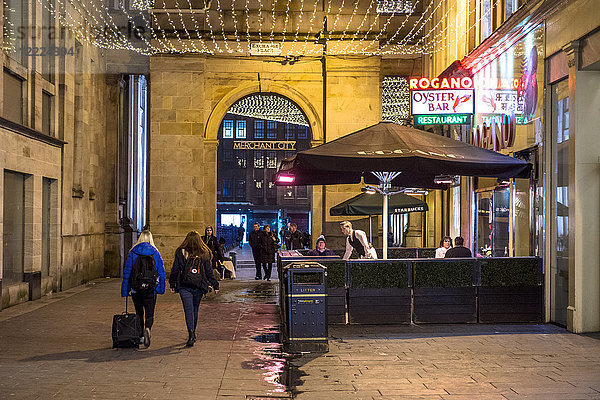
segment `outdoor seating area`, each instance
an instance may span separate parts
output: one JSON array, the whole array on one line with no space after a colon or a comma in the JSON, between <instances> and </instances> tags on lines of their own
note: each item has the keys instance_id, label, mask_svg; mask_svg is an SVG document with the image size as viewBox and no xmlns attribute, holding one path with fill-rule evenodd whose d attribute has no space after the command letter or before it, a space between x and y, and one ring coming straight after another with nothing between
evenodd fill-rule
<instances>
[{"instance_id":1,"label":"outdoor seating area","mask_svg":"<svg viewBox=\"0 0 600 400\"><path fill-rule=\"evenodd\" d=\"M382 260L343 260L332 257L325 258L280 254L278 258L278 271L282 272L282 267L292 262L317 262L326 267L327 318L329 324L489 323L540 323L544 321L542 260L536 257L440 259L411 257ZM400 249L415 250L414 254L423 255L427 249Z\"/></svg>"}]
</instances>

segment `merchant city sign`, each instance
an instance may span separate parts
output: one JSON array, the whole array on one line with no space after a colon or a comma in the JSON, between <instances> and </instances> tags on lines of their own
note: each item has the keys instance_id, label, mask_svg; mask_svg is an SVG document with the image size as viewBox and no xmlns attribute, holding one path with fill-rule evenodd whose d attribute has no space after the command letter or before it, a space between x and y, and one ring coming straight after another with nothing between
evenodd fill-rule
<instances>
[{"instance_id":1,"label":"merchant city sign","mask_svg":"<svg viewBox=\"0 0 600 400\"><path fill-rule=\"evenodd\" d=\"M295 148L296 142L294 141L234 141L234 149L247 150L290 150L294 151L297 149Z\"/></svg>"}]
</instances>

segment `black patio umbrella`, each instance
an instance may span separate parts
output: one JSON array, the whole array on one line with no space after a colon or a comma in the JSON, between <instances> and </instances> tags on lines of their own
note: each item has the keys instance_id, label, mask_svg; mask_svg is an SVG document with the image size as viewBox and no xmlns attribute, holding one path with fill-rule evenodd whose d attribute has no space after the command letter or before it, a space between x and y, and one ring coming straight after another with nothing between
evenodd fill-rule
<instances>
[{"instance_id":1,"label":"black patio umbrella","mask_svg":"<svg viewBox=\"0 0 600 400\"><path fill-rule=\"evenodd\" d=\"M375 125L362 129L321 145L297 153L294 157L283 160L274 178L277 185L315 185L359 183L363 177L366 183L379 183L385 204L388 199L390 186L436 188L435 177L439 175L451 175L511 178L529 178L531 165L524 161L465 143L428 132L388 122L381 122ZM383 209L384 239L384 258L387 258L387 208L384 204Z\"/></svg>"},{"instance_id":2,"label":"black patio umbrella","mask_svg":"<svg viewBox=\"0 0 600 400\"><path fill-rule=\"evenodd\" d=\"M371 215L383 215L383 195L377 193L373 194L362 193L354 197L336 205L330 209L330 216L361 215L369 215L369 239L372 243L371 220ZM392 213L401 214L415 212L423 212L428 211L428 205L421 200L403 193L398 193L390 197L388 205L388 212Z\"/></svg>"}]
</instances>

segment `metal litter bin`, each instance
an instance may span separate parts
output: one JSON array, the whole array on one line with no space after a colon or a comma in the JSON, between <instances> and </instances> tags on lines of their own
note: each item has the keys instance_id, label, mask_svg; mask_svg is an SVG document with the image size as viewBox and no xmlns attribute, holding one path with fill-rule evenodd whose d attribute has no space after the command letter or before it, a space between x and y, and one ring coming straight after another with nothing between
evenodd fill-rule
<instances>
[{"instance_id":1,"label":"metal litter bin","mask_svg":"<svg viewBox=\"0 0 600 400\"><path fill-rule=\"evenodd\" d=\"M281 286L283 298L281 299L284 337L284 351L291 353L304 352L328 352L328 337L326 303L326 267L316 262L302 262L298 261L284 266L282 273L283 281Z\"/></svg>"}]
</instances>

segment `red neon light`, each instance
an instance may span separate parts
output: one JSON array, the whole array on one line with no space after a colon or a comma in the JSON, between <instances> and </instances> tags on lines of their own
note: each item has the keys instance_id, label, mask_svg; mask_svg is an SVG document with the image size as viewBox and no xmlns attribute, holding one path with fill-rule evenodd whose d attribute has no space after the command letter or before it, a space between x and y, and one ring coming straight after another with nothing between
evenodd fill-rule
<instances>
[{"instance_id":1,"label":"red neon light","mask_svg":"<svg viewBox=\"0 0 600 400\"><path fill-rule=\"evenodd\" d=\"M286 175L280 175L277 177L277 181L281 183L293 183L295 179L295 177L294 176Z\"/></svg>"}]
</instances>

